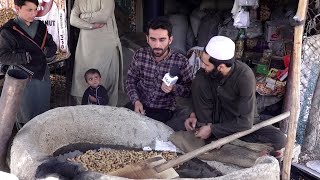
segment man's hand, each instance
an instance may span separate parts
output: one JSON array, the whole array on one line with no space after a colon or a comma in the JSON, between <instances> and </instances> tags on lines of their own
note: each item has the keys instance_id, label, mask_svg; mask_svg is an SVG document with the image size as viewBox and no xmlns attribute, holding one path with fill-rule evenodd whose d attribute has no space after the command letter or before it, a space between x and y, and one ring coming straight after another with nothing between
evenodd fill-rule
<instances>
[{"instance_id":1,"label":"man's hand","mask_svg":"<svg viewBox=\"0 0 320 180\"><path fill-rule=\"evenodd\" d=\"M97 23L93 23L92 25L92 29L96 29L101 28L106 24Z\"/></svg>"},{"instance_id":2,"label":"man's hand","mask_svg":"<svg viewBox=\"0 0 320 180\"><path fill-rule=\"evenodd\" d=\"M174 85L172 85L168 86L163 82L161 86L161 90L165 92L165 93L169 93L175 90L175 89Z\"/></svg>"},{"instance_id":3,"label":"man's hand","mask_svg":"<svg viewBox=\"0 0 320 180\"><path fill-rule=\"evenodd\" d=\"M195 130L196 125L197 121L196 117L194 112L192 112L189 117L190 118L187 118L184 124L187 131L191 131Z\"/></svg>"},{"instance_id":4,"label":"man's hand","mask_svg":"<svg viewBox=\"0 0 320 180\"><path fill-rule=\"evenodd\" d=\"M141 114L145 115L145 111L144 111L142 103L138 100L134 103L134 111Z\"/></svg>"},{"instance_id":5,"label":"man's hand","mask_svg":"<svg viewBox=\"0 0 320 180\"><path fill-rule=\"evenodd\" d=\"M195 137L196 137L200 138L204 140L209 138L210 137L212 132L211 128L211 124L207 124L209 125L202 126L199 130L195 132Z\"/></svg>"},{"instance_id":6,"label":"man's hand","mask_svg":"<svg viewBox=\"0 0 320 180\"><path fill-rule=\"evenodd\" d=\"M89 100L92 102L96 103L97 101L97 99L93 96L89 95Z\"/></svg>"}]
</instances>

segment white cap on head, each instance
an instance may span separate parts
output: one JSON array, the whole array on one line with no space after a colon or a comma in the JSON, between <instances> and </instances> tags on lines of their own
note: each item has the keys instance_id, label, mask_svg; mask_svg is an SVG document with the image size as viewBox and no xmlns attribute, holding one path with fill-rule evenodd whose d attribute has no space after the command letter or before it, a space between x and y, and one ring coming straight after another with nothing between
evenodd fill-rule
<instances>
[{"instance_id":1,"label":"white cap on head","mask_svg":"<svg viewBox=\"0 0 320 180\"><path fill-rule=\"evenodd\" d=\"M205 48L206 52L212 57L218 60L222 60L221 61L225 60L229 60L233 58L235 54L235 44L230 38L223 36L215 36L213 37L212 37Z\"/></svg>"}]
</instances>

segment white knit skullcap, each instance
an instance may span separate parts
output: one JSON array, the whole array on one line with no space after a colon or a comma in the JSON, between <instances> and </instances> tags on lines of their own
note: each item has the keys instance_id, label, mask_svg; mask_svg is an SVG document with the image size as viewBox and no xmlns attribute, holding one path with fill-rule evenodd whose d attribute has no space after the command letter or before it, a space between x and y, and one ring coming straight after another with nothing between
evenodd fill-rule
<instances>
[{"instance_id":1,"label":"white knit skullcap","mask_svg":"<svg viewBox=\"0 0 320 180\"><path fill-rule=\"evenodd\" d=\"M218 60L229 60L233 58L235 53L235 44L230 38L223 36L215 36L211 38L207 45L205 49L208 54L212 57Z\"/></svg>"}]
</instances>

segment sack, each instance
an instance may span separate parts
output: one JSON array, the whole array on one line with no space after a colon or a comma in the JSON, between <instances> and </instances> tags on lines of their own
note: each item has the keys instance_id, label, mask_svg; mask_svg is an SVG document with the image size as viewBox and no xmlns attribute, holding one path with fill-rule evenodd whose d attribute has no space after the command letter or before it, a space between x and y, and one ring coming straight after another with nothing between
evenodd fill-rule
<instances>
[{"instance_id":1,"label":"sack","mask_svg":"<svg viewBox=\"0 0 320 180\"><path fill-rule=\"evenodd\" d=\"M227 145L223 145L220 149L215 149L203 154L198 156L199 159L213 161L218 161L224 163L234 164L243 167L249 167L253 166L257 158L259 157L260 153L250 150L246 148L234 145L229 144L225 144ZM192 151L201 147L205 145L205 141L195 137L193 133L194 132L186 131L181 131L177 132L174 132L169 138L170 141L181 150L186 153Z\"/></svg>"},{"instance_id":2,"label":"sack","mask_svg":"<svg viewBox=\"0 0 320 180\"><path fill-rule=\"evenodd\" d=\"M172 31L172 35L174 38L173 43L172 41L171 47L172 49L183 54L186 54L187 35L188 29L188 21L187 16L179 14L175 14L177 15L170 15L169 18L170 22L171 22L173 27Z\"/></svg>"},{"instance_id":3,"label":"sack","mask_svg":"<svg viewBox=\"0 0 320 180\"><path fill-rule=\"evenodd\" d=\"M193 10L190 16L190 22L192 29L193 32L195 37L197 38L199 26L200 26L201 20L206 14L203 10L202 12L199 8L197 8Z\"/></svg>"},{"instance_id":4,"label":"sack","mask_svg":"<svg viewBox=\"0 0 320 180\"><path fill-rule=\"evenodd\" d=\"M227 18L219 28L219 32L218 35L223 36L229 37L231 40L236 41L238 37L239 33L239 29L238 29L233 26L233 22L230 16L229 18Z\"/></svg>"},{"instance_id":5,"label":"sack","mask_svg":"<svg viewBox=\"0 0 320 180\"><path fill-rule=\"evenodd\" d=\"M198 31L197 40L198 38L197 46L205 47L209 41L212 37L218 35L218 27L220 22L221 16L221 10L220 12L214 13L210 13L201 19L200 25Z\"/></svg>"},{"instance_id":6,"label":"sack","mask_svg":"<svg viewBox=\"0 0 320 180\"><path fill-rule=\"evenodd\" d=\"M204 48L205 47L199 47L197 46L192 48L187 52L187 57L189 57L188 62L189 60L189 66L190 64L193 68L192 69L193 73L193 77L194 79L197 72L201 67L201 57L200 57L202 52Z\"/></svg>"},{"instance_id":7,"label":"sack","mask_svg":"<svg viewBox=\"0 0 320 180\"><path fill-rule=\"evenodd\" d=\"M233 4L233 0L214 1L212 0L202 0L200 5L200 9L203 10L226 10L231 8Z\"/></svg>"},{"instance_id":8,"label":"sack","mask_svg":"<svg viewBox=\"0 0 320 180\"><path fill-rule=\"evenodd\" d=\"M259 6L258 0L238 0L238 5L241 6L252 6L256 8Z\"/></svg>"}]
</instances>

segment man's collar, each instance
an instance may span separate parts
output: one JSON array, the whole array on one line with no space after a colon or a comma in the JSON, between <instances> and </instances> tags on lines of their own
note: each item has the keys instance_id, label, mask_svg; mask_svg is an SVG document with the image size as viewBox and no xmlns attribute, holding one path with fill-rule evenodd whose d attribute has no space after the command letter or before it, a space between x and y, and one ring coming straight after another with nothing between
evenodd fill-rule
<instances>
[{"instance_id":1,"label":"man's collar","mask_svg":"<svg viewBox=\"0 0 320 180\"><path fill-rule=\"evenodd\" d=\"M16 22L21 25L25 25L28 26L23 19L18 16L16 18Z\"/></svg>"},{"instance_id":2,"label":"man's collar","mask_svg":"<svg viewBox=\"0 0 320 180\"><path fill-rule=\"evenodd\" d=\"M34 21L29 24L31 25L27 25L27 24L21 17L17 16L15 19L17 24L29 27L33 24L34 24L35 20Z\"/></svg>"}]
</instances>

